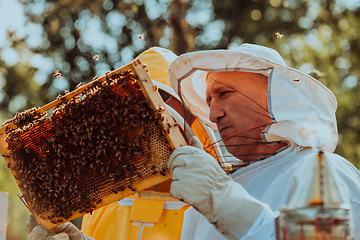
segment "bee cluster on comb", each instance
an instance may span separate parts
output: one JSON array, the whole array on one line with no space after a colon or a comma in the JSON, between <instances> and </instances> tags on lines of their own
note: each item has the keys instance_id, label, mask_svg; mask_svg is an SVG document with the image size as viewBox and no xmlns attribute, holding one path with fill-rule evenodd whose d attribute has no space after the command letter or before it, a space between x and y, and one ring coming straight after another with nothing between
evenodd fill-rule
<instances>
[{"instance_id":1,"label":"bee cluster on comb","mask_svg":"<svg viewBox=\"0 0 360 240\"><path fill-rule=\"evenodd\" d=\"M55 107L52 115L48 117L39 113L35 108L16 115L14 119L7 121L14 123L17 127L6 130L8 146L12 160L8 166L16 179L28 206L36 216L55 224L68 220L76 212L82 214L92 212L105 196L129 189L134 192L133 184L153 175L167 170L167 161L172 152L166 133L170 131L162 124L164 118L162 109L156 109L144 95L139 85L136 76L130 71L117 74L107 75L106 80L102 82L95 79L82 93L66 101L63 95L56 98L60 103Z\"/></svg>"}]
</instances>

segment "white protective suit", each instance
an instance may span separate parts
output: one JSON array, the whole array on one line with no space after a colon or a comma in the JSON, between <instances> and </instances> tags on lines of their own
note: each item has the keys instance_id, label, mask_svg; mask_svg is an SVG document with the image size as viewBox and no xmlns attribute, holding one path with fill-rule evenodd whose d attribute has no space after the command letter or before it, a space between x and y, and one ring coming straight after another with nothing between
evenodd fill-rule
<instances>
[{"instance_id":1,"label":"white protective suit","mask_svg":"<svg viewBox=\"0 0 360 240\"><path fill-rule=\"evenodd\" d=\"M228 239L275 239L275 219L279 214L279 208L287 204L309 170L319 150L323 150L345 201L351 206L350 217L350 228L352 236L360 240L360 173L352 164L343 158L332 153L335 149L338 140L335 113L336 109L336 99L330 90L313 78L297 70L287 67L284 61L277 52L269 48L248 44L244 44L237 48L232 50L223 50L203 51L184 54L177 58L169 67L169 75L173 87L188 108L202 121L216 130L216 125L209 121L209 108L205 101L206 77L208 72L240 71L260 73L268 77L268 108L274 124L269 125L262 134L263 142L283 140L289 142L289 147L273 156L253 163L234 172L231 176L237 185L237 189L245 189L250 196L247 201L261 202L262 208L261 212L251 226L239 232L236 228L244 228L237 214L229 214L219 222L211 224L203 215L198 219L185 219L184 225L198 225L193 239L226 239L214 226L220 226L233 233ZM241 209L242 201L227 201L222 211L232 212Z\"/></svg>"}]
</instances>

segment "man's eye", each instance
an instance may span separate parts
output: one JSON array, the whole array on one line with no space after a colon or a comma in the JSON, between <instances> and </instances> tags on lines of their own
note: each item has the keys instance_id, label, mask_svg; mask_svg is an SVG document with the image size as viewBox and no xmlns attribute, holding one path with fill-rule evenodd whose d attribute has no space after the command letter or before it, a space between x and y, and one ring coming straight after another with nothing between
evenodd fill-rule
<instances>
[{"instance_id":1,"label":"man's eye","mask_svg":"<svg viewBox=\"0 0 360 240\"><path fill-rule=\"evenodd\" d=\"M222 91L221 93L220 91L220 96L223 96L231 92L229 91Z\"/></svg>"}]
</instances>

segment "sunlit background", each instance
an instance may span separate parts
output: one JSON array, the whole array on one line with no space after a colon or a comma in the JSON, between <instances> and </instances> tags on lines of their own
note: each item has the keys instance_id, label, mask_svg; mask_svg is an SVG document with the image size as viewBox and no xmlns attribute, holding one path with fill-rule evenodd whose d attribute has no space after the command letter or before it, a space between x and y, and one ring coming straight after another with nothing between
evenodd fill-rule
<instances>
[{"instance_id":1,"label":"sunlit background","mask_svg":"<svg viewBox=\"0 0 360 240\"><path fill-rule=\"evenodd\" d=\"M0 119L2 123L11 118L18 112L35 106L39 107L55 99L57 95L68 89L73 90L79 82L87 83L95 76L103 76L106 71L116 69L133 60L138 54L152 46L160 46L171 50L179 55L185 52L208 49L232 49L245 42L261 44L278 50L289 66L300 70L313 76L330 88L338 98L338 109L337 114L340 139L336 152L360 168L360 135L358 79L360 75L360 41L358 35L360 31L360 0L197 0L31 0L0 0ZM25 223L29 212L15 196L19 191L10 172L6 167L5 161L1 160L0 169L0 191L10 192L7 240L26 239ZM63 78L56 78L52 76L58 69ZM98 60L92 59L96 55L100 56Z\"/></svg>"}]
</instances>

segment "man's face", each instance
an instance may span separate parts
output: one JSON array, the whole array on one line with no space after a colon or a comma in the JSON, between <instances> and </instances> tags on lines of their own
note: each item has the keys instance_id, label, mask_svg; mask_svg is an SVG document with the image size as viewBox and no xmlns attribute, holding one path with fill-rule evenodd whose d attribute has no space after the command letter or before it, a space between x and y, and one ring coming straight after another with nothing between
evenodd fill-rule
<instances>
[{"instance_id":1,"label":"man's face","mask_svg":"<svg viewBox=\"0 0 360 240\"><path fill-rule=\"evenodd\" d=\"M210 120L217 124L218 129L222 138L225 138L239 132L244 132L224 140L227 150L236 157L246 162L261 157L265 157L270 153L265 150L266 147L260 136L261 131L266 127L258 127L266 124L271 123L271 118L268 112L267 97L267 77L257 73L239 72L233 72L227 72L209 73L207 78L206 101L210 108Z\"/></svg>"}]
</instances>

